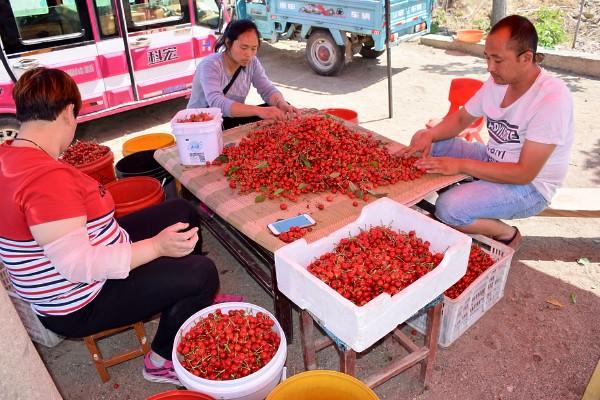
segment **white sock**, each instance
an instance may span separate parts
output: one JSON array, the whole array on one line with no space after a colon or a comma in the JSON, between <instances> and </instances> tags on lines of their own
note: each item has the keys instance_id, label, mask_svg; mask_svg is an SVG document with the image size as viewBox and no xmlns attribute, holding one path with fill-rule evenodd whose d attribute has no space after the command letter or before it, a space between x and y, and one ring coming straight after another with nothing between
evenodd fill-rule
<instances>
[{"instance_id":1,"label":"white sock","mask_svg":"<svg viewBox=\"0 0 600 400\"><path fill-rule=\"evenodd\" d=\"M166 361L166 359L162 357L153 351L151 351L150 354L150 360L154 366L158 367L162 367Z\"/></svg>"}]
</instances>

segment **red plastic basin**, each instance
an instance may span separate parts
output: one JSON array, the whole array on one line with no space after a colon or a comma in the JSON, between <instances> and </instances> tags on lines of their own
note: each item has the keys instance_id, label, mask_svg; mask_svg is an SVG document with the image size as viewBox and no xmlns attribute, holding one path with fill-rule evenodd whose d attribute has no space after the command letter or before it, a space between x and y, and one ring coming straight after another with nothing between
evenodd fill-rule
<instances>
[{"instance_id":1,"label":"red plastic basin","mask_svg":"<svg viewBox=\"0 0 600 400\"><path fill-rule=\"evenodd\" d=\"M107 184L106 188L111 194L115 203L115 217L118 218L131 213L162 202L165 196L160 182L156 178L142 176L124 178Z\"/></svg>"},{"instance_id":2,"label":"red plastic basin","mask_svg":"<svg viewBox=\"0 0 600 400\"><path fill-rule=\"evenodd\" d=\"M358 124L358 114L355 110L340 108L329 108L321 110L321 111L327 114L333 115L340 118L353 123Z\"/></svg>"}]
</instances>

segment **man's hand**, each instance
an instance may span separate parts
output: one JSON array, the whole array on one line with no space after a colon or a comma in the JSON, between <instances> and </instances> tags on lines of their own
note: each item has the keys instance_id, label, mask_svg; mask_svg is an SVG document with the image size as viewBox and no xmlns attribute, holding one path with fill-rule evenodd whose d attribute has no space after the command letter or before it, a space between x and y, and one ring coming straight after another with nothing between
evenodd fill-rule
<instances>
[{"instance_id":1,"label":"man's hand","mask_svg":"<svg viewBox=\"0 0 600 400\"><path fill-rule=\"evenodd\" d=\"M409 157L417 153L421 153L422 157L428 157L430 153L432 144L432 135L430 129L423 129L416 132L413 136L411 140L410 145L400 151L399 154L404 157Z\"/></svg>"},{"instance_id":2,"label":"man's hand","mask_svg":"<svg viewBox=\"0 0 600 400\"><path fill-rule=\"evenodd\" d=\"M425 170L429 173L438 173L444 175L454 175L462 173L461 169L463 160L459 158L445 157L424 157L424 158L417 160L415 164L417 167Z\"/></svg>"},{"instance_id":3,"label":"man's hand","mask_svg":"<svg viewBox=\"0 0 600 400\"><path fill-rule=\"evenodd\" d=\"M284 111L283 111L279 108L274 106L271 106L267 107L257 107L257 116L261 118L266 120L271 119L283 119L285 115Z\"/></svg>"}]
</instances>

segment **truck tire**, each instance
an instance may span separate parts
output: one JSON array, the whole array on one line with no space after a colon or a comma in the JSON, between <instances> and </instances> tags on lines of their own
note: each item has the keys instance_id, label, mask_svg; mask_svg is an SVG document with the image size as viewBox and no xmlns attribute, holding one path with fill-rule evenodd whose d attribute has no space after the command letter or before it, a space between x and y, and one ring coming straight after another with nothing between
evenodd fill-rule
<instances>
[{"instance_id":1,"label":"truck tire","mask_svg":"<svg viewBox=\"0 0 600 400\"><path fill-rule=\"evenodd\" d=\"M5 116L0 116L0 143L2 143L8 139L14 138L18 132L20 127L20 123L15 117L11 116Z\"/></svg>"},{"instance_id":2,"label":"truck tire","mask_svg":"<svg viewBox=\"0 0 600 400\"><path fill-rule=\"evenodd\" d=\"M308 39L305 55L308 62L311 67L317 74L325 76L337 75L343 69L345 61L345 50L343 46L338 46L329 32L322 30L315 30L310 35Z\"/></svg>"},{"instance_id":3,"label":"truck tire","mask_svg":"<svg viewBox=\"0 0 600 400\"><path fill-rule=\"evenodd\" d=\"M385 51L386 50L380 50L378 51L373 49L373 44L366 43L363 43L360 52L361 56L368 59L373 59L377 58L382 55Z\"/></svg>"}]
</instances>

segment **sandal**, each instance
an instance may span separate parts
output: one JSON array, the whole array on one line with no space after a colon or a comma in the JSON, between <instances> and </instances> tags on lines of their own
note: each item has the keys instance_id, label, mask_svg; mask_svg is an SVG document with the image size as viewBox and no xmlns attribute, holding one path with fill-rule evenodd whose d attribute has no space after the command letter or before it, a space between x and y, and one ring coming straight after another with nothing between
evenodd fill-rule
<instances>
[{"instance_id":1,"label":"sandal","mask_svg":"<svg viewBox=\"0 0 600 400\"><path fill-rule=\"evenodd\" d=\"M518 228L514 226L512 227L515 228L515 232L513 236L509 239L505 240L495 239L499 242L502 243L511 248L516 252L520 247L522 242L522 236Z\"/></svg>"},{"instance_id":2,"label":"sandal","mask_svg":"<svg viewBox=\"0 0 600 400\"><path fill-rule=\"evenodd\" d=\"M240 295L230 294L224 294L218 293L215 297L212 304L216 304L230 302L244 302L245 300L244 296Z\"/></svg>"}]
</instances>

